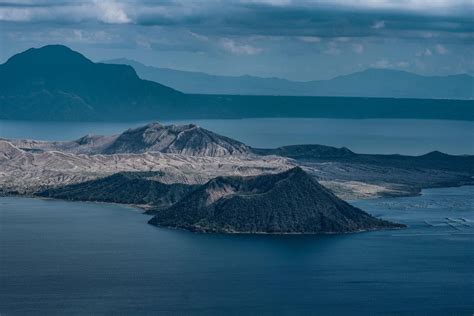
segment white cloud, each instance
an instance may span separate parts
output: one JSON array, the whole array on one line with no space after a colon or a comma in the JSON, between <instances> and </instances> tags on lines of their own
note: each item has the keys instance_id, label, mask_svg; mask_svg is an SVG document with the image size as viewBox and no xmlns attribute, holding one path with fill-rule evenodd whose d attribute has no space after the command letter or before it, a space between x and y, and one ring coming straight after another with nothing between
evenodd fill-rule
<instances>
[{"instance_id":1,"label":"white cloud","mask_svg":"<svg viewBox=\"0 0 474 316\"><path fill-rule=\"evenodd\" d=\"M137 45L146 49L151 49L152 47L152 43L148 40L147 39L140 36L138 36L135 40L135 42Z\"/></svg>"},{"instance_id":2,"label":"white cloud","mask_svg":"<svg viewBox=\"0 0 474 316\"><path fill-rule=\"evenodd\" d=\"M113 24L122 24L132 22L126 12L124 4L113 0L91 0L80 3L74 1L67 5L47 6L17 6L13 5L9 6L0 6L0 21L21 22L52 21L57 21L75 23L87 20L96 20L104 23Z\"/></svg>"},{"instance_id":3,"label":"white cloud","mask_svg":"<svg viewBox=\"0 0 474 316\"><path fill-rule=\"evenodd\" d=\"M188 31L189 34L193 37L201 41L205 42L209 41L209 38L207 36L195 33L191 31Z\"/></svg>"},{"instance_id":4,"label":"white cloud","mask_svg":"<svg viewBox=\"0 0 474 316\"><path fill-rule=\"evenodd\" d=\"M396 63L396 66L399 68L403 68L401 69L408 68L410 65L410 63L405 61L400 61Z\"/></svg>"},{"instance_id":5,"label":"white cloud","mask_svg":"<svg viewBox=\"0 0 474 316\"><path fill-rule=\"evenodd\" d=\"M320 37L310 36L298 36L297 39L304 42L313 43L317 43L321 42L321 38Z\"/></svg>"},{"instance_id":6,"label":"white cloud","mask_svg":"<svg viewBox=\"0 0 474 316\"><path fill-rule=\"evenodd\" d=\"M38 43L65 43L69 44L71 43L78 44L76 43L85 44L108 44L121 42L122 40L119 34L112 33L102 30L94 30L72 29L59 28L46 31L18 32L11 32L7 33L7 36L12 39L19 42Z\"/></svg>"},{"instance_id":7,"label":"white cloud","mask_svg":"<svg viewBox=\"0 0 474 316\"><path fill-rule=\"evenodd\" d=\"M225 38L221 40L221 44L223 48L227 51L237 55L254 55L258 54L262 52L262 49L248 44L237 43L237 42L233 40L228 38Z\"/></svg>"},{"instance_id":8,"label":"white cloud","mask_svg":"<svg viewBox=\"0 0 474 316\"><path fill-rule=\"evenodd\" d=\"M400 10L423 11L446 9L464 6L472 6L472 0L351 0L350 2L346 0L321 0L317 2L322 3L344 5L373 9L395 9Z\"/></svg>"},{"instance_id":9,"label":"white cloud","mask_svg":"<svg viewBox=\"0 0 474 316\"><path fill-rule=\"evenodd\" d=\"M447 9L455 7L466 6L472 5L472 0L350 0L352 1L344 0L308 0L304 1L280 0L240 0L241 3L253 3L266 4L276 6L280 6L289 5L293 3L298 3L322 5L334 5L360 8L375 9L383 9L412 10L421 11L432 10Z\"/></svg>"},{"instance_id":10,"label":"white cloud","mask_svg":"<svg viewBox=\"0 0 474 316\"><path fill-rule=\"evenodd\" d=\"M128 23L132 21L127 15L122 4L119 3L112 0L95 0L94 2L98 10L98 19L104 23L119 24Z\"/></svg>"},{"instance_id":11,"label":"white cloud","mask_svg":"<svg viewBox=\"0 0 474 316\"><path fill-rule=\"evenodd\" d=\"M65 32L55 34L58 38L64 36L65 40L69 42L95 43L109 43L113 42L113 40L117 39L117 36L109 33L102 30L96 31L87 31L79 29L74 29L70 32ZM54 30L53 33L54 35Z\"/></svg>"},{"instance_id":12,"label":"white cloud","mask_svg":"<svg viewBox=\"0 0 474 316\"><path fill-rule=\"evenodd\" d=\"M438 54L443 55L447 54L448 52L448 51L443 45L439 44L437 44L436 46L435 44L435 49Z\"/></svg>"},{"instance_id":13,"label":"white cloud","mask_svg":"<svg viewBox=\"0 0 474 316\"><path fill-rule=\"evenodd\" d=\"M385 59L381 59L370 65L371 67L381 69L405 69L409 67L411 63L404 61L391 62Z\"/></svg>"},{"instance_id":14,"label":"white cloud","mask_svg":"<svg viewBox=\"0 0 474 316\"><path fill-rule=\"evenodd\" d=\"M326 54L331 55L337 55L341 54L342 51L341 50L335 42L329 42L326 50L322 51Z\"/></svg>"},{"instance_id":15,"label":"white cloud","mask_svg":"<svg viewBox=\"0 0 474 316\"><path fill-rule=\"evenodd\" d=\"M372 26L372 28L377 29L381 29L385 28L385 21L376 21Z\"/></svg>"},{"instance_id":16,"label":"white cloud","mask_svg":"<svg viewBox=\"0 0 474 316\"><path fill-rule=\"evenodd\" d=\"M356 52L358 54L362 54L364 51L364 46L361 44L353 44L353 47L352 45L354 52Z\"/></svg>"},{"instance_id":17,"label":"white cloud","mask_svg":"<svg viewBox=\"0 0 474 316\"><path fill-rule=\"evenodd\" d=\"M391 64L386 60L384 59L380 60L379 60L372 64L371 63L371 67L376 68L382 69L389 68Z\"/></svg>"},{"instance_id":18,"label":"white cloud","mask_svg":"<svg viewBox=\"0 0 474 316\"><path fill-rule=\"evenodd\" d=\"M31 19L31 13L29 10L13 8L0 8L0 21L22 22L30 21Z\"/></svg>"},{"instance_id":19,"label":"white cloud","mask_svg":"<svg viewBox=\"0 0 474 316\"><path fill-rule=\"evenodd\" d=\"M275 6L284 6L288 5L292 3L292 0L241 0L240 2L244 3L248 3L265 4Z\"/></svg>"},{"instance_id":20,"label":"white cloud","mask_svg":"<svg viewBox=\"0 0 474 316\"><path fill-rule=\"evenodd\" d=\"M423 56L428 57L433 55L432 51L430 50L432 49L427 48L421 51L419 51L415 54L417 57L421 57Z\"/></svg>"}]
</instances>

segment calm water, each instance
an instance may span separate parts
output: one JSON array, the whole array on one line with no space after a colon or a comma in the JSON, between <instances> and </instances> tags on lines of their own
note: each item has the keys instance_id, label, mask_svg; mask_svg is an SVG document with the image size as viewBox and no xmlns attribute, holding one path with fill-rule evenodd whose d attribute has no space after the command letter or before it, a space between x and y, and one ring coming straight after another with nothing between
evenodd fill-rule
<instances>
[{"instance_id":1,"label":"calm water","mask_svg":"<svg viewBox=\"0 0 474 316\"><path fill-rule=\"evenodd\" d=\"M275 118L261 119L222 120L166 121L162 122L178 124L193 122L218 133L234 138L252 146L266 148L295 144L320 144L340 147L344 146L361 153L393 153L417 155L437 150L453 154L474 154L474 122L435 120L372 119L364 120L301 118ZM131 127L142 125L148 122L104 123L75 123L7 121L0 121L0 137L9 138L30 138L48 140L69 140L78 138L86 134L112 134L121 132Z\"/></svg>"},{"instance_id":2,"label":"calm water","mask_svg":"<svg viewBox=\"0 0 474 316\"><path fill-rule=\"evenodd\" d=\"M127 313L140 314L148 312L236 314L257 314L292 313L330 315L404 314L419 315L471 315L474 310L474 273L472 267L474 260L474 187L425 190L420 197L352 202L373 214L408 224L410 228L398 231L385 231L345 235L311 236L238 236L197 234L153 227L146 224L148 217L131 208L114 205L17 198L0 198L0 314L54 314Z\"/></svg>"}]
</instances>

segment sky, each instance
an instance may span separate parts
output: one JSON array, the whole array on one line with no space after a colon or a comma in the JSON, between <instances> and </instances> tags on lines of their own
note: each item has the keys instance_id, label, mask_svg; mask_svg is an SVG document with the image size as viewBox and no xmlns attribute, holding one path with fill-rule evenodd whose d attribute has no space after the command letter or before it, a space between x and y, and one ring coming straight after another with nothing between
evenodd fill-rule
<instances>
[{"instance_id":1,"label":"sky","mask_svg":"<svg viewBox=\"0 0 474 316\"><path fill-rule=\"evenodd\" d=\"M4 62L12 55L32 47L39 47L49 44L64 44L96 61L118 58L129 58L148 65L224 75L252 75L264 77L277 77L303 81L329 78L370 68L384 68L404 70L425 75L474 74L474 0L300 0L165 0L161 1L143 0L85 0L81 1L59 0L0 0L0 62Z\"/></svg>"}]
</instances>

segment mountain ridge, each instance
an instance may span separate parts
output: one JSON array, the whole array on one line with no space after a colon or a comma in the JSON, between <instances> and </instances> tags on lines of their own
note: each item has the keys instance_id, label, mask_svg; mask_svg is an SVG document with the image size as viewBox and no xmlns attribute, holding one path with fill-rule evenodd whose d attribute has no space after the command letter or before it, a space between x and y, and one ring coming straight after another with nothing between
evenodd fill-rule
<instances>
[{"instance_id":1,"label":"mountain ridge","mask_svg":"<svg viewBox=\"0 0 474 316\"><path fill-rule=\"evenodd\" d=\"M402 99L388 98L288 96L256 95L223 95L185 94L161 84L140 78L131 66L95 63L80 54L62 45L51 45L17 54L0 66L0 119L15 120L58 121L133 121L173 119L219 119L275 117L308 117L357 119L362 118L394 118L474 120L474 108L471 100ZM443 86L432 91L443 91L447 88ZM270 89L279 89L279 87L271 84ZM422 86L418 84L409 84L410 87Z\"/></svg>"},{"instance_id":2,"label":"mountain ridge","mask_svg":"<svg viewBox=\"0 0 474 316\"><path fill-rule=\"evenodd\" d=\"M161 172L161 176L154 176L164 183L203 183L211 178L222 175L252 175L279 172L297 165L302 166L324 185L341 197L349 199L383 196L413 195L419 193L421 188L472 184L474 171L474 156L464 155L456 156L435 152L419 156L360 154L347 149L320 145L295 145L269 149L252 148L232 139L201 129L194 125L166 126L156 123L152 123L127 130L120 134L105 136L87 135L73 141L0 140L0 181L4 191L30 192L42 189L92 180L122 171L140 172L145 171ZM185 136L179 137L183 131Z\"/></svg>"},{"instance_id":3,"label":"mountain ridge","mask_svg":"<svg viewBox=\"0 0 474 316\"><path fill-rule=\"evenodd\" d=\"M176 89L188 93L217 94L257 95L309 96L362 97L427 98L452 99L474 99L474 77L468 74L440 75L433 76L421 75L402 70L390 69L371 68L345 75L340 75L330 79L319 80L299 81L273 77L262 77L247 75L236 76L214 75L202 72L178 70L167 68L148 66L136 61L124 58L102 61L106 63L126 64L133 67L142 78L163 83ZM436 89L437 85L445 89ZM417 92L413 88L424 90Z\"/></svg>"},{"instance_id":4,"label":"mountain ridge","mask_svg":"<svg viewBox=\"0 0 474 316\"><path fill-rule=\"evenodd\" d=\"M183 98L182 93L158 83L140 79L133 68L127 65L117 65L92 62L83 55L63 45L48 45L40 48L32 48L13 56L5 63L0 66L0 77L2 84L0 88L0 109L6 118L12 117L34 116L38 119L47 118L54 112L59 112L59 115L69 119L98 118L105 115L113 117L122 109L132 105L135 110L128 114L132 117L139 113L146 113L154 110L172 108L176 102Z\"/></svg>"}]
</instances>

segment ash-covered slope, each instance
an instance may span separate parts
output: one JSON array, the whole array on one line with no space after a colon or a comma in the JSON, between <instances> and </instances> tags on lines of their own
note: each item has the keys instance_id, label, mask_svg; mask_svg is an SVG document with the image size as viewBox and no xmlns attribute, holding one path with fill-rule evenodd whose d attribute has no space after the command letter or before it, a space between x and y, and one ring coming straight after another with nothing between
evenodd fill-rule
<instances>
[{"instance_id":1,"label":"ash-covered slope","mask_svg":"<svg viewBox=\"0 0 474 316\"><path fill-rule=\"evenodd\" d=\"M57 151L78 154L87 154L91 155L98 154L139 154L149 152L157 152L179 154L189 156L199 156L216 157L247 154L251 154L251 148L242 143L237 141L202 128L194 124L182 125L162 125L156 122L154 122L143 126L129 129L120 134L108 136L88 135L73 141L58 141L52 142L28 140L10 140L14 145L24 150L49 151Z\"/></svg>"},{"instance_id":2,"label":"ash-covered slope","mask_svg":"<svg viewBox=\"0 0 474 316\"><path fill-rule=\"evenodd\" d=\"M327 233L350 232L386 228L394 228L404 226L375 218L343 201L334 195L301 169L297 167L279 174L250 177L219 177L210 181L198 189L192 192L170 208L159 212L149 222L150 224L206 232L245 233Z\"/></svg>"},{"instance_id":3,"label":"ash-covered slope","mask_svg":"<svg viewBox=\"0 0 474 316\"><path fill-rule=\"evenodd\" d=\"M5 141L4 141L0 139L0 162L5 161L12 160L20 158L23 154L23 151L18 148L9 142Z\"/></svg>"},{"instance_id":4,"label":"ash-covered slope","mask_svg":"<svg viewBox=\"0 0 474 316\"><path fill-rule=\"evenodd\" d=\"M105 154L130 153L138 153L156 151L168 153L174 153L193 156L209 156L211 157L250 153L249 147L235 140L217 134L193 124L176 126L176 125L165 126L158 123L151 123L151 124L133 129L130 129L121 134L101 152Z\"/></svg>"},{"instance_id":5,"label":"ash-covered slope","mask_svg":"<svg viewBox=\"0 0 474 316\"><path fill-rule=\"evenodd\" d=\"M107 177L75 184L52 188L36 194L40 196L69 200L94 201L130 204L147 204L159 208L168 207L175 203L185 195L198 187L198 185L190 185L177 183L173 184L167 184L159 181L153 177L162 176L163 172L120 172Z\"/></svg>"},{"instance_id":6,"label":"ash-covered slope","mask_svg":"<svg viewBox=\"0 0 474 316\"><path fill-rule=\"evenodd\" d=\"M88 155L56 150L41 150L32 145L28 148L20 148L15 144L0 139L0 192L13 192L29 194L45 190L47 188L62 186L101 178L119 172L136 172L145 171L160 172L154 178L164 183L171 183L202 184L217 176L240 175L256 175L264 173L272 173L287 170L294 165L285 158L272 156L262 157L251 155L214 157L185 155L155 152L149 152L136 154ZM31 144L46 146L47 142L33 142Z\"/></svg>"}]
</instances>

